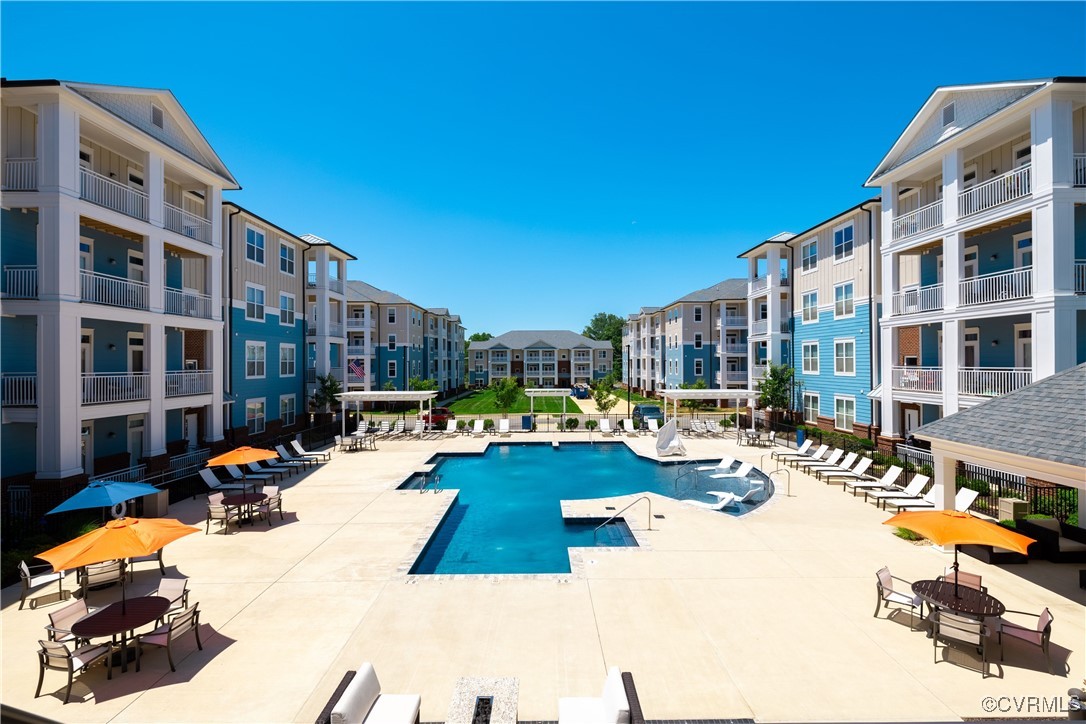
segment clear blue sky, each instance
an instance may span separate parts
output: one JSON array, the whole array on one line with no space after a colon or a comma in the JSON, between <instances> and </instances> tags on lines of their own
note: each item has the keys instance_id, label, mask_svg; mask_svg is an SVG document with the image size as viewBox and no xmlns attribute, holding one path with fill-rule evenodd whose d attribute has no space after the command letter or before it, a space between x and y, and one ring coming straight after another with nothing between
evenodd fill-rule
<instances>
[{"instance_id":1,"label":"clear blue sky","mask_svg":"<svg viewBox=\"0 0 1086 724\"><path fill-rule=\"evenodd\" d=\"M51 78L171 89L244 187L226 197L297 233L316 233L355 253L349 275L401 294L424 306L447 306L461 314L469 331L503 332L515 328L581 328L597 310L623 315L746 272L734 255L781 230L799 231L874 194L860 185L932 90L939 85L1086 73L1086 3L537 4L3 3L0 63L7 78Z\"/></svg>"}]
</instances>

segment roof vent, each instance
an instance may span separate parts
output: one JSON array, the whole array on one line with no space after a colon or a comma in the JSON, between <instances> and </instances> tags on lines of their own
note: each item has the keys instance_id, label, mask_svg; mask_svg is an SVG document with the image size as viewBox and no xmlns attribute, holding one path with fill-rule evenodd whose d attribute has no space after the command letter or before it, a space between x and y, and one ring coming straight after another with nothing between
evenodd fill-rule
<instances>
[{"instance_id":1,"label":"roof vent","mask_svg":"<svg viewBox=\"0 0 1086 724\"><path fill-rule=\"evenodd\" d=\"M163 111L159 106L151 105L151 120L152 124L160 129L164 127L164 122Z\"/></svg>"},{"instance_id":2,"label":"roof vent","mask_svg":"<svg viewBox=\"0 0 1086 724\"><path fill-rule=\"evenodd\" d=\"M952 102L942 108L942 122L944 127L952 124L955 120L955 104Z\"/></svg>"}]
</instances>

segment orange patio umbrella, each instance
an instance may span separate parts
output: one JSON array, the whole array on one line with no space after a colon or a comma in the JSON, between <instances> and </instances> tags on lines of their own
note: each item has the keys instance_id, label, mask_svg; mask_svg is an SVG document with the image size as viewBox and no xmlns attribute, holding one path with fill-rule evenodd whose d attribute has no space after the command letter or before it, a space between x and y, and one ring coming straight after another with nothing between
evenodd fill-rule
<instances>
[{"instance_id":1,"label":"orange patio umbrella","mask_svg":"<svg viewBox=\"0 0 1086 724\"><path fill-rule=\"evenodd\" d=\"M908 529L921 535L938 545L954 545L954 561L953 568L956 574L958 569L958 546L962 544L989 545L1025 554L1034 540L1026 536L966 512L943 510L925 510L897 513L883 524ZM957 595L957 574L955 576L955 595Z\"/></svg>"},{"instance_id":2,"label":"orange patio umbrella","mask_svg":"<svg viewBox=\"0 0 1086 724\"><path fill-rule=\"evenodd\" d=\"M53 565L54 570L68 570L96 563L152 555L169 543L184 536L198 532L197 528L182 523L176 519L160 518L121 518L107 522L104 526L37 555ZM122 575L122 608L125 600L124 585L125 576Z\"/></svg>"},{"instance_id":3,"label":"orange patio umbrella","mask_svg":"<svg viewBox=\"0 0 1086 724\"><path fill-rule=\"evenodd\" d=\"M206 463L207 467L231 465L237 465L242 473L242 481L244 485L248 463L276 459L280 456L274 451L246 446L242 446L233 450L210 459Z\"/></svg>"}]
</instances>

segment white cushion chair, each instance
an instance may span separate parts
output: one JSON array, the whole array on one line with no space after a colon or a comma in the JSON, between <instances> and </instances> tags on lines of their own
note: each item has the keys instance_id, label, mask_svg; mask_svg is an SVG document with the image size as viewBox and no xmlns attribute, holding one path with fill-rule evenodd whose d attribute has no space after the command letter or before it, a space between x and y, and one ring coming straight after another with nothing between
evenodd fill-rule
<instances>
[{"instance_id":1,"label":"white cushion chair","mask_svg":"<svg viewBox=\"0 0 1086 724\"><path fill-rule=\"evenodd\" d=\"M412 694L382 694L379 680L371 663L364 661L331 710L330 720L331 724L361 724L366 721L375 724L414 724L418 722L421 705L421 696Z\"/></svg>"},{"instance_id":2,"label":"white cushion chair","mask_svg":"<svg viewBox=\"0 0 1086 724\"><path fill-rule=\"evenodd\" d=\"M559 699L559 724L630 724L630 707L627 700L619 667L610 667L600 697L564 697Z\"/></svg>"}]
</instances>

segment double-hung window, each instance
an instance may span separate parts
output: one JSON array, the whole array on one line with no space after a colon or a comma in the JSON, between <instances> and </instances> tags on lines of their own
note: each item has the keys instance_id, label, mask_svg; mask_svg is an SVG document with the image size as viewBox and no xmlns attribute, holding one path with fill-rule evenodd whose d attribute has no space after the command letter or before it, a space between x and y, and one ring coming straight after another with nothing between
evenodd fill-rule
<instances>
[{"instance_id":1,"label":"double-hung window","mask_svg":"<svg viewBox=\"0 0 1086 724\"><path fill-rule=\"evenodd\" d=\"M694 322L702 322L702 307L694 307Z\"/></svg>"},{"instance_id":2,"label":"double-hung window","mask_svg":"<svg viewBox=\"0 0 1086 724\"><path fill-rule=\"evenodd\" d=\"M396 324L396 307L389 307L387 310L387 320L389 324Z\"/></svg>"},{"instance_id":3,"label":"double-hung window","mask_svg":"<svg viewBox=\"0 0 1086 724\"><path fill-rule=\"evenodd\" d=\"M265 407L265 397L258 399L254 399L246 400L246 426L250 435L263 433L265 430L265 420L266 416Z\"/></svg>"},{"instance_id":4,"label":"double-hung window","mask_svg":"<svg viewBox=\"0 0 1086 724\"><path fill-rule=\"evenodd\" d=\"M281 377L290 377L295 375L295 367L296 349L294 344L280 344L280 371L279 373Z\"/></svg>"},{"instance_id":5,"label":"double-hung window","mask_svg":"<svg viewBox=\"0 0 1086 724\"><path fill-rule=\"evenodd\" d=\"M282 426L290 426L295 424L296 416L296 396L292 394L288 395L284 395L280 397L280 418Z\"/></svg>"},{"instance_id":6,"label":"double-hung window","mask_svg":"<svg viewBox=\"0 0 1086 724\"><path fill-rule=\"evenodd\" d=\"M843 376L855 376L855 341L851 339L844 340L839 339L834 341L835 359L835 374Z\"/></svg>"},{"instance_id":7,"label":"double-hung window","mask_svg":"<svg viewBox=\"0 0 1086 724\"><path fill-rule=\"evenodd\" d=\"M811 291L803 294L802 299L802 320L804 324L815 323L818 321L818 291Z\"/></svg>"},{"instance_id":8,"label":"double-hung window","mask_svg":"<svg viewBox=\"0 0 1086 724\"><path fill-rule=\"evenodd\" d=\"M801 271L806 272L811 271L817 268L817 238L804 243L801 247Z\"/></svg>"},{"instance_id":9,"label":"double-hung window","mask_svg":"<svg viewBox=\"0 0 1086 724\"><path fill-rule=\"evenodd\" d=\"M819 345L816 340L811 342L804 342L802 346L802 370L804 374L819 374Z\"/></svg>"},{"instance_id":10,"label":"double-hung window","mask_svg":"<svg viewBox=\"0 0 1086 724\"><path fill-rule=\"evenodd\" d=\"M835 406L835 428L851 432L854 426L855 420L855 399L851 397L847 397L835 396L834 400Z\"/></svg>"},{"instance_id":11,"label":"double-hung window","mask_svg":"<svg viewBox=\"0 0 1086 724\"><path fill-rule=\"evenodd\" d=\"M854 282L846 282L835 286L834 290L835 294L835 303L834 314L835 318L851 317L854 316Z\"/></svg>"},{"instance_id":12,"label":"double-hung window","mask_svg":"<svg viewBox=\"0 0 1086 724\"><path fill-rule=\"evenodd\" d=\"M834 230L834 262L848 259L853 256L854 242L854 227L852 223L839 227Z\"/></svg>"},{"instance_id":13,"label":"double-hung window","mask_svg":"<svg viewBox=\"0 0 1086 724\"><path fill-rule=\"evenodd\" d=\"M246 227L246 258L250 261L262 265L265 263L265 236L262 232L250 227Z\"/></svg>"},{"instance_id":14,"label":"double-hung window","mask_svg":"<svg viewBox=\"0 0 1086 724\"><path fill-rule=\"evenodd\" d=\"M280 272L293 276L295 273L295 248L288 243L280 242Z\"/></svg>"},{"instance_id":15,"label":"double-hung window","mask_svg":"<svg viewBox=\"0 0 1086 724\"><path fill-rule=\"evenodd\" d=\"M803 393L803 419L805 423L812 424L816 424L818 420L820 399L818 394L810 393Z\"/></svg>"},{"instance_id":16,"label":"double-hung window","mask_svg":"<svg viewBox=\"0 0 1086 724\"><path fill-rule=\"evenodd\" d=\"M397 378L397 362L393 360L389 360L387 364L387 377L391 380Z\"/></svg>"},{"instance_id":17,"label":"double-hung window","mask_svg":"<svg viewBox=\"0 0 1086 724\"><path fill-rule=\"evenodd\" d=\"M694 375L699 377L703 375L704 371L704 364L702 359L694 359Z\"/></svg>"},{"instance_id":18,"label":"double-hung window","mask_svg":"<svg viewBox=\"0 0 1086 724\"><path fill-rule=\"evenodd\" d=\"M245 351L245 374L247 379L257 379L265 377L265 342L246 342Z\"/></svg>"},{"instance_id":19,"label":"double-hung window","mask_svg":"<svg viewBox=\"0 0 1086 724\"><path fill-rule=\"evenodd\" d=\"M245 316L247 320L258 321L263 322L265 317L265 291L263 287L256 285L246 284L246 297Z\"/></svg>"},{"instance_id":20,"label":"double-hung window","mask_svg":"<svg viewBox=\"0 0 1086 724\"><path fill-rule=\"evenodd\" d=\"M700 333L696 333L694 336L694 349L701 349L703 345L703 335Z\"/></svg>"},{"instance_id":21,"label":"double-hung window","mask_svg":"<svg viewBox=\"0 0 1086 724\"><path fill-rule=\"evenodd\" d=\"M280 293L280 325L293 326L295 323L295 300L294 295L283 292Z\"/></svg>"}]
</instances>

